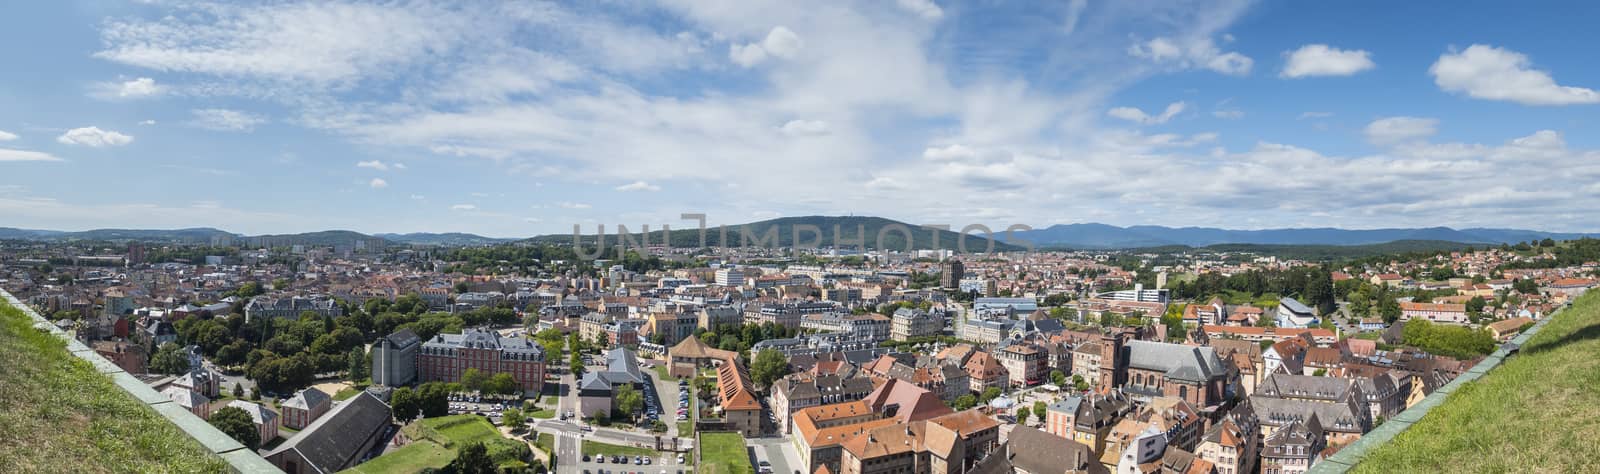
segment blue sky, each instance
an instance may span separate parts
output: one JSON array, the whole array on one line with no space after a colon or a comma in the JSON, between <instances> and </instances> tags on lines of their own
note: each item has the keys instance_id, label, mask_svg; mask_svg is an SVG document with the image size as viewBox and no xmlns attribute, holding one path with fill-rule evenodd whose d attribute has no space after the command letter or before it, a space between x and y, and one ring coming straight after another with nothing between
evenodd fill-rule
<instances>
[{"instance_id":1,"label":"blue sky","mask_svg":"<svg viewBox=\"0 0 1600 474\"><path fill-rule=\"evenodd\" d=\"M1593 2L1487 2L993 1L897 0L834 2L699 1L536 3L329 2L252 4L96 0L7 4L0 15L0 226L55 229L215 227L248 234L348 229L366 232L460 231L507 237L570 232L573 225L688 226L681 213L706 213L713 224L810 214L878 215L923 224L1046 225L1077 222L1242 228L1478 226L1600 231L1600 67L1584 47L1600 41Z\"/></svg>"}]
</instances>

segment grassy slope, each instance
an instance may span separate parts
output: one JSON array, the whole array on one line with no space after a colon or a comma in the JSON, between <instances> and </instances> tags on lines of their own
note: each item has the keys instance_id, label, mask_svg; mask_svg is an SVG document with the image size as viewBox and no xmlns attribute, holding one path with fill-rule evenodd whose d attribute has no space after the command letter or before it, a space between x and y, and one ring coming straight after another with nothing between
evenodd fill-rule
<instances>
[{"instance_id":1,"label":"grassy slope","mask_svg":"<svg viewBox=\"0 0 1600 474\"><path fill-rule=\"evenodd\" d=\"M601 454L606 455L638 456L655 457L661 455L656 451L651 449L611 444L587 440L582 441L582 454L587 455Z\"/></svg>"},{"instance_id":2,"label":"grassy slope","mask_svg":"<svg viewBox=\"0 0 1600 474\"><path fill-rule=\"evenodd\" d=\"M737 433L713 433L707 432L701 434L701 466L704 473L709 474L746 474L753 473L754 469L750 461L745 447L743 438Z\"/></svg>"},{"instance_id":3,"label":"grassy slope","mask_svg":"<svg viewBox=\"0 0 1600 474\"><path fill-rule=\"evenodd\" d=\"M220 458L210 455L201 445L158 414L127 394L87 363L71 356L60 339L32 328L32 319L0 300L0 360L5 360L5 368L0 370L0 425L6 434L0 437L0 472L220 472L227 468Z\"/></svg>"},{"instance_id":4,"label":"grassy slope","mask_svg":"<svg viewBox=\"0 0 1600 474\"><path fill-rule=\"evenodd\" d=\"M361 473L413 473L429 467L441 468L455 458L457 446L477 441L486 443L501 436L489 422L475 415L457 415L419 420L404 428L404 432L416 442L352 468L346 472Z\"/></svg>"},{"instance_id":5,"label":"grassy slope","mask_svg":"<svg viewBox=\"0 0 1600 474\"><path fill-rule=\"evenodd\" d=\"M1600 291L1591 291L1545 326L1520 352L1479 380L1466 385L1391 442L1381 447L1355 468L1356 472L1372 473L1436 471L1443 466L1450 466L1450 472L1600 472L1600 457L1592 441L1600 437L1600 356Z\"/></svg>"}]
</instances>

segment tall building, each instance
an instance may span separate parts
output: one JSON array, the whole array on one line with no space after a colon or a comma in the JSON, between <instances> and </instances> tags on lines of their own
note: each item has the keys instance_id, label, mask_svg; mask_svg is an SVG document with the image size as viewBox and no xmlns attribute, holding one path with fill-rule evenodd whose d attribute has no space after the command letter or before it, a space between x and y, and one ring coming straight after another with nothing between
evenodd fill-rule
<instances>
[{"instance_id":1,"label":"tall building","mask_svg":"<svg viewBox=\"0 0 1600 474\"><path fill-rule=\"evenodd\" d=\"M715 283L720 286L729 287L736 287L743 286L745 278L744 274L741 270L732 268L719 269L715 274Z\"/></svg>"},{"instance_id":2,"label":"tall building","mask_svg":"<svg viewBox=\"0 0 1600 474\"><path fill-rule=\"evenodd\" d=\"M964 264L961 261L953 259L942 264L941 269L940 283L942 288L953 289L958 287L965 272Z\"/></svg>"},{"instance_id":3,"label":"tall building","mask_svg":"<svg viewBox=\"0 0 1600 474\"><path fill-rule=\"evenodd\" d=\"M529 340L518 338L502 338L495 331L479 328L468 329L462 334L440 334L423 343L417 355L417 370L420 381L458 382L467 369L475 368L487 375L506 373L511 375L525 392L538 392L542 386L545 366L545 355L541 347Z\"/></svg>"},{"instance_id":4,"label":"tall building","mask_svg":"<svg viewBox=\"0 0 1600 474\"><path fill-rule=\"evenodd\" d=\"M415 379L417 371L416 366L417 352L421 342L417 335L409 329L403 329L378 340L373 347L371 371L372 382L376 384L393 387L408 385Z\"/></svg>"}]
</instances>

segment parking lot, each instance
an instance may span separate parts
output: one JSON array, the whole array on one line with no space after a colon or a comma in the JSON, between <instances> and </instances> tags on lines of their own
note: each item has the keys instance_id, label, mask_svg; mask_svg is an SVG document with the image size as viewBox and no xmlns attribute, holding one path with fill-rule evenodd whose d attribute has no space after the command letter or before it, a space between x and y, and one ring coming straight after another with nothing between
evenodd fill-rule
<instances>
[{"instance_id":1,"label":"parking lot","mask_svg":"<svg viewBox=\"0 0 1600 474\"><path fill-rule=\"evenodd\" d=\"M619 474L628 473L651 474L683 474L693 472L692 466L686 466L678 461L680 455L662 454L654 457L594 456L583 456L577 466L578 472L585 474Z\"/></svg>"}]
</instances>

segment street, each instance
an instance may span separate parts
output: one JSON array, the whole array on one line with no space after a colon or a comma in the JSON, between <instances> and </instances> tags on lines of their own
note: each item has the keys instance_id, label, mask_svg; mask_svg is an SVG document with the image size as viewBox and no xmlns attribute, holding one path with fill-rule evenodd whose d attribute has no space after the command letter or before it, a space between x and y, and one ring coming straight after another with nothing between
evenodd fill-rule
<instances>
[{"instance_id":1,"label":"street","mask_svg":"<svg viewBox=\"0 0 1600 474\"><path fill-rule=\"evenodd\" d=\"M788 437L763 437L746 439L746 444L754 453L755 457L751 464L758 466L761 461L766 461L770 463L775 474L788 474L799 473L803 474L807 471L797 450Z\"/></svg>"}]
</instances>

